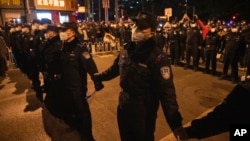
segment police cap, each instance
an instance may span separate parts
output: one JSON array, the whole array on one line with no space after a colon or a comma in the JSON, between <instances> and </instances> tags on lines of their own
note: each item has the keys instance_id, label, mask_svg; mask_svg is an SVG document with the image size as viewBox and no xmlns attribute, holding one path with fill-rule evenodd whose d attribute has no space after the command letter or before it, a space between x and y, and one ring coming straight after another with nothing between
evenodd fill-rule
<instances>
[{"instance_id":1,"label":"police cap","mask_svg":"<svg viewBox=\"0 0 250 141\"><path fill-rule=\"evenodd\" d=\"M77 30L77 23L75 22L66 22L62 24L64 25L63 26L62 29L65 30L70 29L76 32Z\"/></svg>"},{"instance_id":2,"label":"police cap","mask_svg":"<svg viewBox=\"0 0 250 141\"><path fill-rule=\"evenodd\" d=\"M57 26L53 25L48 25L47 27L47 31L53 31L57 33L59 32L59 28Z\"/></svg>"},{"instance_id":3,"label":"police cap","mask_svg":"<svg viewBox=\"0 0 250 141\"><path fill-rule=\"evenodd\" d=\"M47 18L42 18L41 20L41 24L51 24L51 20Z\"/></svg>"},{"instance_id":4,"label":"police cap","mask_svg":"<svg viewBox=\"0 0 250 141\"><path fill-rule=\"evenodd\" d=\"M36 24L34 23L40 24L42 22L38 19L33 19L32 24Z\"/></svg>"},{"instance_id":5,"label":"police cap","mask_svg":"<svg viewBox=\"0 0 250 141\"><path fill-rule=\"evenodd\" d=\"M155 16L153 14L143 11L141 12L134 18L131 19L135 22L135 23L138 29L142 30L147 28L151 28L152 30L156 30L158 23L157 25L157 20Z\"/></svg>"}]
</instances>

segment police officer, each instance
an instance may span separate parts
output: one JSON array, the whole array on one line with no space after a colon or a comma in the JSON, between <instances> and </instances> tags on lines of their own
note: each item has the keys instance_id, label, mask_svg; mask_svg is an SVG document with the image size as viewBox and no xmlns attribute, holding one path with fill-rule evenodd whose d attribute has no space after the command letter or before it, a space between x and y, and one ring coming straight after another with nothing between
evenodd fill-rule
<instances>
[{"instance_id":1,"label":"police officer","mask_svg":"<svg viewBox=\"0 0 250 141\"><path fill-rule=\"evenodd\" d=\"M21 52L21 41L24 41L22 40L22 36L21 25L19 24L15 26L14 25L13 34L11 31L11 35L10 40L12 41L11 43L15 59L16 63L16 66L21 69L22 65L23 65L22 61Z\"/></svg>"},{"instance_id":2,"label":"police officer","mask_svg":"<svg viewBox=\"0 0 250 141\"><path fill-rule=\"evenodd\" d=\"M241 44L243 43L243 39L238 30L236 23L233 23L232 28L231 26L231 30L227 35L226 33L225 40L225 46L221 49L223 50L224 48L224 55L223 70L222 74L220 78L221 79L227 78L226 77L228 72L229 66L230 64L231 68L231 79L232 83L237 83L238 81L238 66L239 56L241 49Z\"/></svg>"},{"instance_id":3,"label":"police officer","mask_svg":"<svg viewBox=\"0 0 250 141\"><path fill-rule=\"evenodd\" d=\"M86 46L80 43L77 37L76 39L77 25L73 22L68 23L64 23L64 32L60 32L60 39L64 41L62 50L60 54L61 72L61 76L65 89L66 96L65 101L65 107L66 107L65 111L67 115L67 119L65 119L66 123L76 128L79 132L81 136L83 141L94 141L92 133L92 128L91 115L88 103L86 99L85 99L87 91L87 75L88 73L94 82L96 92L100 90L104 87L102 83L94 80L93 77L94 74L98 72L97 67L93 59Z\"/></svg>"},{"instance_id":4,"label":"police officer","mask_svg":"<svg viewBox=\"0 0 250 141\"><path fill-rule=\"evenodd\" d=\"M180 53L179 49L180 41L180 36L177 22L175 21L174 20L171 24L171 29L169 33L169 39L168 37L170 47L171 63L173 65L177 65L179 62L179 56L180 58L179 51Z\"/></svg>"},{"instance_id":5,"label":"police officer","mask_svg":"<svg viewBox=\"0 0 250 141\"><path fill-rule=\"evenodd\" d=\"M187 29L186 46L186 61L185 68L183 69L187 69L190 65L190 60L192 55L193 61L193 70L196 71L197 71L199 62L199 53L202 49L202 37L200 31L197 26L197 23L195 21L191 21L190 24L190 28Z\"/></svg>"},{"instance_id":6,"label":"police officer","mask_svg":"<svg viewBox=\"0 0 250 141\"><path fill-rule=\"evenodd\" d=\"M241 34L243 37L245 47L244 62L245 67L246 65L247 71L246 69L246 74L243 75L247 76L250 75L250 28L246 21L243 21L242 26L242 30Z\"/></svg>"},{"instance_id":7,"label":"police officer","mask_svg":"<svg viewBox=\"0 0 250 141\"><path fill-rule=\"evenodd\" d=\"M44 78L44 87L46 94L44 102L46 106L46 107L50 112L50 113L56 117L64 119L64 104L65 92L62 80L62 70L60 60L60 52L62 48L62 41L60 40L58 30L59 30L56 26L52 25L48 25L46 34L48 38L41 53L41 70L43 74Z\"/></svg>"},{"instance_id":8,"label":"police officer","mask_svg":"<svg viewBox=\"0 0 250 141\"><path fill-rule=\"evenodd\" d=\"M184 61L186 57L185 57L186 43L185 45L186 40L187 28L183 26L185 25L183 23L179 23L179 31L178 29L180 38L179 50L180 52L179 55L180 53L180 58L182 62Z\"/></svg>"},{"instance_id":9,"label":"police officer","mask_svg":"<svg viewBox=\"0 0 250 141\"><path fill-rule=\"evenodd\" d=\"M212 74L215 75L216 73L216 55L218 51L220 43L219 40L220 38L217 32L216 26L214 23L212 26L211 24L211 28L210 31L206 34L204 42L205 46L205 54L206 58L205 63L205 72L203 73L209 73L210 71L210 62L211 64L212 70Z\"/></svg>"},{"instance_id":10,"label":"police officer","mask_svg":"<svg viewBox=\"0 0 250 141\"><path fill-rule=\"evenodd\" d=\"M165 43L166 38L165 38L163 34L163 30L162 27L158 26L156 30L156 33L154 37L155 37L156 42L156 46L162 50L163 50Z\"/></svg>"},{"instance_id":11,"label":"police officer","mask_svg":"<svg viewBox=\"0 0 250 141\"><path fill-rule=\"evenodd\" d=\"M135 25L132 30L132 42L127 44L124 50L122 50L110 68L96 76L97 80L108 81L120 75L120 83L121 91L119 97L119 104L117 110L119 132L120 132L121 141L153 141L154 139L155 124L160 101L166 118L169 125L177 138L185 139L185 132L182 132L182 117L178 109L178 104L176 100L175 88L173 81L173 75L170 61L165 53L156 46L156 43L153 37L153 33L157 26L156 18L152 14L145 12L140 12L136 18L134 19Z\"/></svg>"},{"instance_id":12,"label":"police officer","mask_svg":"<svg viewBox=\"0 0 250 141\"><path fill-rule=\"evenodd\" d=\"M30 51L30 58L31 56L30 65L31 71L30 69L31 74L31 78L33 87L36 92L36 97L37 95L38 100L43 101L43 97L42 93L41 82L39 78L40 70L40 46L41 42L40 37L40 32L39 28L40 24L40 20L36 19L34 19L31 26L31 33L32 37Z\"/></svg>"}]
</instances>

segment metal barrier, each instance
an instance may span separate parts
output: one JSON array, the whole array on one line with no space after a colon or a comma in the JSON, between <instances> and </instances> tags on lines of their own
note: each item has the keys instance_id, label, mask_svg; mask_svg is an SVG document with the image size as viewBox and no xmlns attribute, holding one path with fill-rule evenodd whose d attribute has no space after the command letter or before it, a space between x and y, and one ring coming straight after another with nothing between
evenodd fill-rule
<instances>
[{"instance_id":1,"label":"metal barrier","mask_svg":"<svg viewBox=\"0 0 250 141\"><path fill-rule=\"evenodd\" d=\"M113 43L103 42L93 42L95 43L90 42L86 42L84 43L92 54L104 53L116 51L120 51L120 46L119 42L116 42L112 44Z\"/></svg>"}]
</instances>

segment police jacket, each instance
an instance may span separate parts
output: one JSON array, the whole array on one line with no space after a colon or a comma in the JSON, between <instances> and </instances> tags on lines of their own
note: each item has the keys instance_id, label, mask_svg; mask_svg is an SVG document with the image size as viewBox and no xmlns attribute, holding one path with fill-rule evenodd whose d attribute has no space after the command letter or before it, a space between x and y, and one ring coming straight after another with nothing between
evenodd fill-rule
<instances>
[{"instance_id":1,"label":"police jacket","mask_svg":"<svg viewBox=\"0 0 250 141\"><path fill-rule=\"evenodd\" d=\"M188 28L187 31L186 44L194 48L195 49L199 46L203 45L202 44L202 36L199 29L197 28Z\"/></svg>"},{"instance_id":2,"label":"police jacket","mask_svg":"<svg viewBox=\"0 0 250 141\"><path fill-rule=\"evenodd\" d=\"M180 38L180 36L178 28L174 28L170 30L169 34L169 38L168 39L170 43L171 44L176 43L174 44L179 44Z\"/></svg>"},{"instance_id":3,"label":"police jacket","mask_svg":"<svg viewBox=\"0 0 250 141\"><path fill-rule=\"evenodd\" d=\"M228 32L230 33L226 34L225 39L225 48L224 46L225 50L225 54L228 54L234 56L232 57L239 56L239 53L241 50L243 39L239 32L236 33L232 32Z\"/></svg>"},{"instance_id":4,"label":"police jacket","mask_svg":"<svg viewBox=\"0 0 250 141\"><path fill-rule=\"evenodd\" d=\"M62 48L62 42L59 37L60 36L56 36L46 42L45 47L42 52L42 57L41 61L42 67L42 72L43 72L47 73L48 77L52 77L57 74L61 74L62 73L61 70L60 56L60 52Z\"/></svg>"},{"instance_id":5,"label":"police jacket","mask_svg":"<svg viewBox=\"0 0 250 141\"><path fill-rule=\"evenodd\" d=\"M86 46L80 43L80 42L76 37L73 41L69 42L64 42L63 44L63 48L61 52L60 63L61 61L62 67L62 78L64 82L66 87L70 89L74 88L78 89L79 88L83 88L83 86L85 91L87 88L87 73L89 73L91 77L91 79L93 75L98 72L97 67L93 59Z\"/></svg>"},{"instance_id":6,"label":"police jacket","mask_svg":"<svg viewBox=\"0 0 250 141\"><path fill-rule=\"evenodd\" d=\"M247 52L250 52L250 27L249 26L245 28L241 33L241 34L243 38L244 44Z\"/></svg>"},{"instance_id":7,"label":"police jacket","mask_svg":"<svg viewBox=\"0 0 250 141\"><path fill-rule=\"evenodd\" d=\"M211 33L213 32L208 32L205 38L205 49L208 50L216 50L217 51L219 47L219 42L220 44L219 40L220 38L218 34L216 33L218 32L215 32Z\"/></svg>"},{"instance_id":8,"label":"police jacket","mask_svg":"<svg viewBox=\"0 0 250 141\"><path fill-rule=\"evenodd\" d=\"M115 60L112 66L108 69L99 75L99 80L104 81L111 80L120 74L120 85L123 91L127 93L131 96L147 96L150 98L159 100L161 102L164 113L170 127L173 130L180 126L181 126L182 117L178 111L178 105L176 101L176 96L175 89L173 81L173 75L170 63L165 53L156 47L154 39L150 37L150 39L139 45L137 45L133 42L129 44L127 48L121 51L119 55Z\"/></svg>"}]
</instances>

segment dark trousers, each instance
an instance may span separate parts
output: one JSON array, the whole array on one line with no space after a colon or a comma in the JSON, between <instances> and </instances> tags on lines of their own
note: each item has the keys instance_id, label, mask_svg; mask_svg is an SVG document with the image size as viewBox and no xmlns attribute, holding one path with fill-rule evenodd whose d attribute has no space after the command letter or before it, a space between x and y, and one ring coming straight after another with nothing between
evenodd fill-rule
<instances>
[{"instance_id":1,"label":"dark trousers","mask_svg":"<svg viewBox=\"0 0 250 141\"><path fill-rule=\"evenodd\" d=\"M67 113L71 114L72 116L69 117L69 124L74 127L78 130L82 139L82 141L94 141L94 138L92 134L92 123L91 114L87 100L85 99L86 95L87 89L79 88L71 88L67 90L66 97L65 99L67 103L65 107Z\"/></svg>"},{"instance_id":2,"label":"dark trousers","mask_svg":"<svg viewBox=\"0 0 250 141\"><path fill-rule=\"evenodd\" d=\"M144 97L139 97L135 96L131 97L130 97L129 101L121 107L119 105L117 110L118 112L118 124L121 140L122 141L154 141L154 135L156 119L156 114L159 106L159 102L149 103Z\"/></svg>"},{"instance_id":3,"label":"dark trousers","mask_svg":"<svg viewBox=\"0 0 250 141\"><path fill-rule=\"evenodd\" d=\"M171 43L170 48L171 62L171 64L175 64L176 65L179 61L180 53L179 55L180 50L179 52L179 47L178 42L173 42L175 43Z\"/></svg>"},{"instance_id":4,"label":"dark trousers","mask_svg":"<svg viewBox=\"0 0 250 141\"><path fill-rule=\"evenodd\" d=\"M7 70L7 63L5 59L6 58L4 58L0 56L0 76L2 77L6 75L5 73Z\"/></svg>"},{"instance_id":5,"label":"dark trousers","mask_svg":"<svg viewBox=\"0 0 250 141\"><path fill-rule=\"evenodd\" d=\"M250 49L247 49L244 56L244 62L246 63L244 63L247 69L246 71L246 75L250 75Z\"/></svg>"},{"instance_id":6,"label":"dark trousers","mask_svg":"<svg viewBox=\"0 0 250 141\"><path fill-rule=\"evenodd\" d=\"M207 71L208 72L210 67L210 63L211 63L212 73L215 73L216 71L216 50L206 50L205 54L206 58L205 65L205 71Z\"/></svg>"},{"instance_id":7,"label":"dark trousers","mask_svg":"<svg viewBox=\"0 0 250 141\"><path fill-rule=\"evenodd\" d=\"M192 55L193 61L193 68L196 69L198 68L198 60L199 62L198 57L198 49L193 47L187 47L186 54L186 66L189 66L190 64L190 59Z\"/></svg>"},{"instance_id":8,"label":"dark trousers","mask_svg":"<svg viewBox=\"0 0 250 141\"><path fill-rule=\"evenodd\" d=\"M231 67L231 77L233 81L238 81L238 61L237 56L235 56L231 54L225 54L223 64L224 64L223 69L223 71L222 75L227 75L229 67L230 65Z\"/></svg>"}]
</instances>

